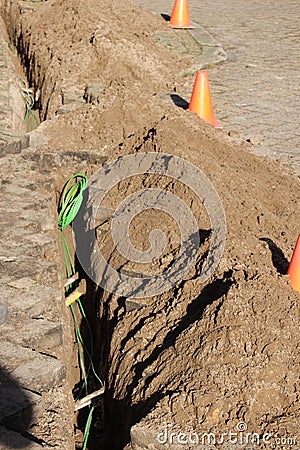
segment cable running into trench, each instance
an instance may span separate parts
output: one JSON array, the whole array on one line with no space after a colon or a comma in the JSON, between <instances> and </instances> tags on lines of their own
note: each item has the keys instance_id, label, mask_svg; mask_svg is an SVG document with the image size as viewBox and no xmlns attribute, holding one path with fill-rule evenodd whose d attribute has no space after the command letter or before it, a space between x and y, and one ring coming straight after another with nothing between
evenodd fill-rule
<instances>
[{"instance_id":1,"label":"cable running into trench","mask_svg":"<svg viewBox=\"0 0 300 450\"><path fill-rule=\"evenodd\" d=\"M83 201L83 193L87 186L88 182L86 175L82 174L75 174L68 180L63 189L60 198L58 210L58 227L61 231L62 241L62 245L65 267L65 272L64 276L68 279L76 274L76 269L65 234L65 229L72 223L79 211ZM83 385L80 391L79 398L84 390L85 397L89 395L89 377L92 372L94 378L103 388L103 383L96 373L93 364L93 338L91 329L83 306L79 295L79 298L76 297L78 307L78 311L85 322L89 333L90 345L90 352L85 344L80 330L80 326L76 310L76 305L74 301L69 305L73 319L75 336L78 350L78 358L83 381ZM95 404L89 404L89 412L85 427L82 450L86 450L88 440L91 426L93 413L95 408ZM65 286L65 296L69 295L74 289L74 283ZM85 360L85 354L88 360L88 367L86 367Z\"/></svg>"}]
</instances>

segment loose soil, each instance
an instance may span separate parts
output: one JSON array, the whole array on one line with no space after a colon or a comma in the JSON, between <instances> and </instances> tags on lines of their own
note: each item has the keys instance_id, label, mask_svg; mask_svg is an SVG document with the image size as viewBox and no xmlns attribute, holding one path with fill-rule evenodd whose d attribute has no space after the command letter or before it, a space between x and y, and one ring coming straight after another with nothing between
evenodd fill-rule
<instances>
[{"instance_id":1,"label":"loose soil","mask_svg":"<svg viewBox=\"0 0 300 450\"><path fill-rule=\"evenodd\" d=\"M141 309L127 309L125 300L94 288L90 301L98 307L97 333L99 338L96 363L106 386L104 408L107 448L122 449L129 443L131 426L138 424L132 430L132 448L150 448L158 434L166 429L174 431L220 434L235 430L239 422L246 423L248 432L300 439L298 427L299 407L299 338L298 295L289 286L287 269L299 231L299 180L285 172L278 163L254 155L242 137L216 130L203 122L194 114L176 106L172 101L194 78L179 76L191 65L192 61L156 44L156 32L169 30L167 23L127 1L106 1L50 0L19 16L13 6L6 5L6 17L15 13L19 19L8 24L27 69L29 78L36 92L41 118L45 121L35 133L47 140L44 148L104 155L108 162L124 155L151 151L176 155L196 165L211 180L221 199L227 220L227 236L224 254L214 275L203 284L199 284L200 268L199 264L173 289L163 295L138 300ZM132 264L115 252L110 235L110 222L98 222L97 236L107 258L112 257L114 266L136 272L163 270L172 261L180 240L176 223L162 213L149 210L134 221L131 228L132 243L141 250L147 249L149 232L155 228L162 228L171 238L160 263L146 268ZM112 209L124 198L142 188L158 187L168 189L185 200L207 238L200 248L198 263L209 245L209 222L193 195L180 185L164 183L156 177L146 176L123 182L111 191L103 205ZM137 431L145 427L149 432L143 442ZM97 440L89 448L102 448ZM259 448L270 448L261 442Z\"/></svg>"}]
</instances>

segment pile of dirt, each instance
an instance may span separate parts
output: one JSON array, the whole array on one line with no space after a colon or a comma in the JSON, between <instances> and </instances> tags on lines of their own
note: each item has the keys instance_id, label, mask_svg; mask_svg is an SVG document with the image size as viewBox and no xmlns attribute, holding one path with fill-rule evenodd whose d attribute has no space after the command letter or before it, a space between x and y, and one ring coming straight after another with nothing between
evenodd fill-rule
<instances>
[{"instance_id":1,"label":"pile of dirt","mask_svg":"<svg viewBox=\"0 0 300 450\"><path fill-rule=\"evenodd\" d=\"M225 250L219 266L211 278L203 284L199 282L201 274L201 259L207 250L206 236L210 229L193 192L188 192L173 181L163 188L183 198L198 221L203 241L195 267L176 287L163 295L137 300L133 310L117 297L109 294L101 296L102 326L106 327L101 360L106 362L103 373L110 389L107 395L106 413L111 437L119 429L118 438L110 444L115 448L120 448L120 435L125 445L129 438L128 432L132 424L139 423L131 431L134 449L144 448L141 442L155 445L160 432L164 442L177 442L179 432L189 433L196 432L200 442L205 433L213 433L220 440L222 433L237 432L237 423L246 423L248 432L263 435L299 437L297 425L298 408L297 379L298 366L297 351L299 344L298 295L291 290L286 272L299 229L297 222L299 207L297 200L298 181L282 173L278 165L258 158L236 146L230 145L212 132L205 135L197 119L182 115L177 118L167 117L155 126L155 137L142 149L170 153L182 157L196 165L209 177L221 198L227 219L227 236ZM165 231L167 221L161 212L153 211L152 228L149 210L132 223L131 234L133 243L141 250L149 247L150 231L158 228ZM142 188L161 188L162 180L150 180L148 175L143 182L135 179L125 188L121 185L107 197L106 207L112 207ZM106 253L111 264L122 272L149 274L150 266L133 264L117 254L112 242ZM112 223L100 225L97 229L100 248L108 242L107 234ZM176 258L172 248L162 257L171 256L166 267L160 262L160 269L165 270ZM179 240L175 213L175 218L171 229L174 234L172 244ZM258 448L268 448L269 443L261 440Z\"/></svg>"},{"instance_id":2,"label":"pile of dirt","mask_svg":"<svg viewBox=\"0 0 300 450\"><path fill-rule=\"evenodd\" d=\"M244 425L250 433L272 433L271 441L259 443L259 448L266 448L278 438L298 438L298 360L299 340L297 302L300 298L290 287L286 271L299 231L299 180L285 174L277 163L253 155L246 144L206 125L195 115L176 106L169 98L188 80L179 76L190 62L155 44L155 32L169 29L165 22L127 1L51 0L29 12L18 16L15 5L6 5L6 15L11 17L11 33L24 56L32 84L38 94L41 117L48 120L39 128L48 142L45 148L97 151L107 157L107 163L121 156L146 152L155 152L178 156L195 165L210 179L222 202L227 222L227 237L223 256L211 279L199 284L202 265L198 264L170 291L157 296L141 299L129 309L126 299L95 289L93 299L99 311L98 367L106 383L105 408L106 434L111 448L124 448L131 438L133 448L159 448L158 434L163 433L169 443L170 432L175 432L172 443L179 444L178 432L211 433L220 436ZM123 181L108 195L104 206L112 209L136 190L154 188L167 189L182 198L194 214L205 238L200 247L199 263L211 241L209 222L191 191L156 177L145 176ZM172 241L166 248L167 264L155 266L155 270L165 268L173 261L180 238L176 222L155 211L149 210L134 221L130 232L134 245L144 252L148 247L147 235L155 228L168 228ZM116 252L110 235L110 221L96 223L100 247L106 244L104 252L117 269L144 273L149 267L133 265Z\"/></svg>"},{"instance_id":3,"label":"pile of dirt","mask_svg":"<svg viewBox=\"0 0 300 450\"><path fill-rule=\"evenodd\" d=\"M22 56L23 62L27 69L29 82L35 90L42 119L51 119L58 114L90 102L97 105L99 111L111 109L112 105L116 109L127 109L129 104L135 104L137 97L144 97L144 101L137 101L151 111L152 96L157 95L160 91L173 89L175 74L187 67L188 61L183 58L175 57L171 50L160 48L155 44L155 37L158 30L170 31L166 23L162 18L156 17L129 2L100 1L95 4L92 0L82 3L72 0L67 1L49 1L45 3L34 3L33 10L23 13L21 22L16 22L15 17L19 12L19 6L12 3L6 6L6 13L10 20L10 30L14 35L14 42ZM74 104L69 108L60 108L69 104Z\"/></svg>"}]
</instances>

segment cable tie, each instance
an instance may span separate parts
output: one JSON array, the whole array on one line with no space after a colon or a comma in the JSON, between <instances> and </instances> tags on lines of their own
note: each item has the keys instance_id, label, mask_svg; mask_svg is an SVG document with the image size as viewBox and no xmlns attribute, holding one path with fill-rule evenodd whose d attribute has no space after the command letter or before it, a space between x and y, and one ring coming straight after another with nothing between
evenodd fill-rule
<instances>
[{"instance_id":1,"label":"cable tie","mask_svg":"<svg viewBox=\"0 0 300 450\"><path fill-rule=\"evenodd\" d=\"M77 401L75 405L74 411L77 411L91 404L94 399L104 394L105 390L104 386L98 390Z\"/></svg>"},{"instance_id":2,"label":"cable tie","mask_svg":"<svg viewBox=\"0 0 300 450\"><path fill-rule=\"evenodd\" d=\"M79 278L79 276L78 272L76 273L67 279L65 280L64 287L67 287L74 282Z\"/></svg>"},{"instance_id":3,"label":"cable tie","mask_svg":"<svg viewBox=\"0 0 300 450\"><path fill-rule=\"evenodd\" d=\"M76 301L85 293L78 290L74 290L68 297L67 295L65 302L66 306L69 306Z\"/></svg>"}]
</instances>

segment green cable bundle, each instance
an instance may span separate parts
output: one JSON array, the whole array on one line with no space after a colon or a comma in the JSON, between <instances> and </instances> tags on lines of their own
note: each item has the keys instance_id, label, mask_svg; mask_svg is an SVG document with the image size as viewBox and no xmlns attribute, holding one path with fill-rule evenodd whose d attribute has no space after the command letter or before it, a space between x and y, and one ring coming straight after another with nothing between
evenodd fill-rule
<instances>
[{"instance_id":1,"label":"green cable bundle","mask_svg":"<svg viewBox=\"0 0 300 450\"><path fill-rule=\"evenodd\" d=\"M83 199L83 191L86 189L88 182L86 175L80 174L74 174L68 181L65 185L61 195L59 210L58 223L58 228L63 231L75 218L81 206Z\"/></svg>"},{"instance_id":2,"label":"green cable bundle","mask_svg":"<svg viewBox=\"0 0 300 450\"><path fill-rule=\"evenodd\" d=\"M86 175L82 174L75 174L66 183L61 194L58 210L58 227L62 232L62 245L66 271L66 277L69 278L76 274L76 269L72 257L64 232L67 226L70 225L75 218L82 204L83 198L83 193L87 186L88 182ZM74 323L74 328L78 351L78 357L83 379L83 383L85 395L89 395L88 388L88 378L90 369L102 387L103 383L96 373L92 362L93 344L92 334L80 297L77 302L80 312L86 322L90 337L90 341L91 351L89 352L83 340L75 309L74 303L71 304L70 307ZM90 404L90 409L87 420L84 433L83 445L82 450L86 450L92 419L93 413L95 406ZM89 359L89 366L87 371L84 362L84 351ZM73 288L71 283L66 289L66 295Z\"/></svg>"}]
</instances>

